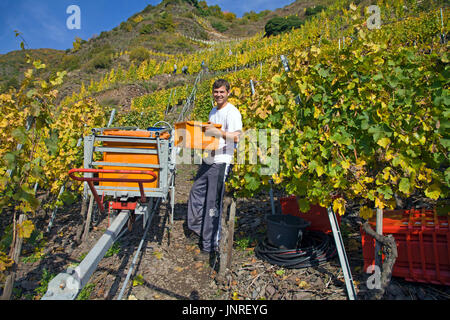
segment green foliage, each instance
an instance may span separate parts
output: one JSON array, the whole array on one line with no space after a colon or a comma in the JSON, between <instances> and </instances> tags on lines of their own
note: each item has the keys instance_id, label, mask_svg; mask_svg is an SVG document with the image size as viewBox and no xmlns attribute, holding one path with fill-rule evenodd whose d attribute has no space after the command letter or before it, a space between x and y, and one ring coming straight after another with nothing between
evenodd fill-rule
<instances>
[{"instance_id":1,"label":"green foliage","mask_svg":"<svg viewBox=\"0 0 450 320\"><path fill-rule=\"evenodd\" d=\"M81 46L82 39L78 37L76 37L74 42L73 43L73 52L76 52L80 50Z\"/></svg>"},{"instance_id":2,"label":"green foliage","mask_svg":"<svg viewBox=\"0 0 450 320\"><path fill-rule=\"evenodd\" d=\"M49 282L57 275L55 274L50 273L47 271L48 270L44 268L42 271L42 277L40 281L39 282L39 286L35 289L35 293L39 296L42 297L47 291Z\"/></svg>"},{"instance_id":3,"label":"green foliage","mask_svg":"<svg viewBox=\"0 0 450 320\"><path fill-rule=\"evenodd\" d=\"M297 16L292 15L287 17L275 17L271 19L266 23L265 28L265 37L277 35L284 32L290 31L290 30L299 28L305 23Z\"/></svg>"},{"instance_id":4,"label":"green foliage","mask_svg":"<svg viewBox=\"0 0 450 320\"><path fill-rule=\"evenodd\" d=\"M223 18L223 13L219 5L215 5L209 6L207 5L206 1L202 1L198 2L197 10L200 16L205 16L203 17L212 16L219 18Z\"/></svg>"},{"instance_id":5,"label":"green foliage","mask_svg":"<svg viewBox=\"0 0 450 320\"><path fill-rule=\"evenodd\" d=\"M115 242L106 253L104 257L107 258L117 254L120 252L121 247L119 242Z\"/></svg>"},{"instance_id":6,"label":"green foliage","mask_svg":"<svg viewBox=\"0 0 450 320\"><path fill-rule=\"evenodd\" d=\"M112 60L111 56L104 53L98 53L90 60L87 66L88 70L99 69L107 69L111 66Z\"/></svg>"},{"instance_id":7,"label":"green foliage","mask_svg":"<svg viewBox=\"0 0 450 320\"><path fill-rule=\"evenodd\" d=\"M0 90L0 92L3 92L9 90L10 88L17 89L19 88L19 83L16 77L14 76L13 76L7 80L3 85Z\"/></svg>"},{"instance_id":8,"label":"green foliage","mask_svg":"<svg viewBox=\"0 0 450 320\"><path fill-rule=\"evenodd\" d=\"M236 239L235 243L238 249L242 251L244 251L249 248L254 244L254 240L251 236L247 236L239 239Z\"/></svg>"},{"instance_id":9,"label":"green foliage","mask_svg":"<svg viewBox=\"0 0 450 320\"><path fill-rule=\"evenodd\" d=\"M333 206L334 211L344 214L347 199L359 200L362 208L395 208L394 193L404 198L419 193L431 200L446 199L449 195L448 126L449 104L450 104L447 48L439 43L439 22L425 14L386 26L376 31L366 31L364 15L359 17L355 6L349 18L348 34L355 35L351 43L339 49L335 42L322 42L320 48L311 44L294 49L289 58L291 70L285 73L280 61L275 61L270 78L262 81L256 93L250 98L241 94L240 102L244 128L271 128L279 130L279 152L280 168L271 177L275 184L282 186L288 194L294 194L307 201L301 204L317 203L325 207ZM261 174L262 165L236 165L229 185L243 196L251 196L267 187L267 177ZM245 83L234 90L243 93L249 85Z\"/></svg>"},{"instance_id":10,"label":"green foliage","mask_svg":"<svg viewBox=\"0 0 450 320\"><path fill-rule=\"evenodd\" d=\"M128 22L122 22L119 27L121 31L122 30L127 31L127 32L131 32L133 30L133 26L132 23L127 21Z\"/></svg>"},{"instance_id":11,"label":"green foliage","mask_svg":"<svg viewBox=\"0 0 450 320\"><path fill-rule=\"evenodd\" d=\"M80 68L80 57L77 55L72 55L66 54L62 59L59 67L63 70L72 71Z\"/></svg>"},{"instance_id":12,"label":"green foliage","mask_svg":"<svg viewBox=\"0 0 450 320\"><path fill-rule=\"evenodd\" d=\"M308 16L312 16L316 14L322 12L320 11L326 10L326 7L319 5L312 7L308 7L305 11L305 15Z\"/></svg>"},{"instance_id":13,"label":"green foliage","mask_svg":"<svg viewBox=\"0 0 450 320\"><path fill-rule=\"evenodd\" d=\"M212 27L216 30L220 32L224 32L228 30L228 27L223 23L219 21L218 21L211 23Z\"/></svg>"},{"instance_id":14,"label":"green foliage","mask_svg":"<svg viewBox=\"0 0 450 320\"><path fill-rule=\"evenodd\" d=\"M268 10L264 10L259 13L254 12L253 10L249 12L245 12L243 15L242 20L247 21L251 21L255 22L266 16L268 16L266 15L272 11Z\"/></svg>"},{"instance_id":15,"label":"green foliage","mask_svg":"<svg viewBox=\"0 0 450 320\"><path fill-rule=\"evenodd\" d=\"M152 24L146 24L142 26L139 32L141 33L139 34L151 34L154 30L154 28Z\"/></svg>"},{"instance_id":16,"label":"green foliage","mask_svg":"<svg viewBox=\"0 0 450 320\"><path fill-rule=\"evenodd\" d=\"M145 129L151 126L158 121L162 120L159 115L152 111L140 111L132 110L129 112L120 114L117 118L116 124L119 126L135 126L142 129Z\"/></svg>"},{"instance_id":17,"label":"green foliage","mask_svg":"<svg viewBox=\"0 0 450 320\"><path fill-rule=\"evenodd\" d=\"M132 49L130 53L130 59L133 61L142 62L147 59L149 59L150 55L149 51L146 48L142 47L137 47L133 49Z\"/></svg>"},{"instance_id":18,"label":"green foliage","mask_svg":"<svg viewBox=\"0 0 450 320\"><path fill-rule=\"evenodd\" d=\"M174 32L175 30L175 23L174 23L172 14L165 11L160 14L160 16L156 19L155 24L155 26L160 30L162 30L170 32Z\"/></svg>"},{"instance_id":19,"label":"green foliage","mask_svg":"<svg viewBox=\"0 0 450 320\"><path fill-rule=\"evenodd\" d=\"M91 295L94 290L96 286L94 283L89 283L81 290L76 299L77 300L89 300Z\"/></svg>"}]
</instances>

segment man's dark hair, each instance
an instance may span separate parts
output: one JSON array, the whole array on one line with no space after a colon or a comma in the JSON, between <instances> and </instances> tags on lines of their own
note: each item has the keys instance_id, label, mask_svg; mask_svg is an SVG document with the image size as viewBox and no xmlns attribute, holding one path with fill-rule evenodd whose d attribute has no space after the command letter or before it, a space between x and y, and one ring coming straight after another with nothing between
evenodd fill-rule
<instances>
[{"instance_id":1,"label":"man's dark hair","mask_svg":"<svg viewBox=\"0 0 450 320\"><path fill-rule=\"evenodd\" d=\"M213 90L216 89L221 88L219 87L225 86L228 93L230 90L230 85L227 80L221 79L219 79L215 81L212 88Z\"/></svg>"}]
</instances>

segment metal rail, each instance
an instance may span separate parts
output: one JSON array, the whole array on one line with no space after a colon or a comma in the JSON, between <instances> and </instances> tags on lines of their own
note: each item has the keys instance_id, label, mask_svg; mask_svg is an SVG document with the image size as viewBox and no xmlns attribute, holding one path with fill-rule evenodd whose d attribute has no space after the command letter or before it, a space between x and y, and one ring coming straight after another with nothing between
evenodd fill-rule
<instances>
[{"instance_id":1,"label":"metal rail","mask_svg":"<svg viewBox=\"0 0 450 320\"><path fill-rule=\"evenodd\" d=\"M59 274L49 282L47 291L41 300L74 300L88 282L91 276L97 268L98 264L103 257L116 240L120 232L125 225L129 217L129 211L122 211L116 218L100 239L83 260L75 269L69 267L66 271Z\"/></svg>"},{"instance_id":2,"label":"metal rail","mask_svg":"<svg viewBox=\"0 0 450 320\"><path fill-rule=\"evenodd\" d=\"M333 234L340 262L341 267L343 271L345 282L349 300L356 300L356 293L351 272L346 253L341 234L339 226L337 221L336 216L331 207L327 209L329 219Z\"/></svg>"},{"instance_id":3,"label":"metal rail","mask_svg":"<svg viewBox=\"0 0 450 320\"><path fill-rule=\"evenodd\" d=\"M154 215L154 211L158 208L161 198L158 198L156 202L154 207L151 209L151 213L148 219L147 225L145 229L144 233L141 239L137 250L134 257L131 265L128 271L127 276L117 299L118 300L122 300L125 290L130 279L135 266L139 254L145 241L149 228L150 224L151 226L151 221Z\"/></svg>"}]
</instances>

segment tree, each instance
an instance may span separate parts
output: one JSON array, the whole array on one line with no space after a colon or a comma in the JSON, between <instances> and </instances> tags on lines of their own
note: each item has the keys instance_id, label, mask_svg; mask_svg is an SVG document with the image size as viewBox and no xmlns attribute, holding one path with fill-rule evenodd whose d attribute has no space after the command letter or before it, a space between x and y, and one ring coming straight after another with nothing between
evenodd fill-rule
<instances>
[{"instance_id":1,"label":"tree","mask_svg":"<svg viewBox=\"0 0 450 320\"><path fill-rule=\"evenodd\" d=\"M291 15L293 16L283 17L275 17L271 19L266 23L265 28L265 37L268 37L273 35L277 35L284 32L289 31L294 28L295 29L300 27L305 23L297 16Z\"/></svg>"}]
</instances>

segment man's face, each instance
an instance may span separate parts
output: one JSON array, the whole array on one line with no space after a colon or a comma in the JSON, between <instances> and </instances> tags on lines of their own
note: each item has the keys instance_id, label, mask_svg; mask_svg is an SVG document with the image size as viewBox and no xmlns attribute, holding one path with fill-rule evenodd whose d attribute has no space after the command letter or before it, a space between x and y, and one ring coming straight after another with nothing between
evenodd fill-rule
<instances>
[{"instance_id":1,"label":"man's face","mask_svg":"<svg viewBox=\"0 0 450 320\"><path fill-rule=\"evenodd\" d=\"M229 94L229 92L227 91L225 86L221 86L223 87L213 89L213 95L214 99L218 106L222 106L223 105L227 102Z\"/></svg>"}]
</instances>

